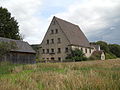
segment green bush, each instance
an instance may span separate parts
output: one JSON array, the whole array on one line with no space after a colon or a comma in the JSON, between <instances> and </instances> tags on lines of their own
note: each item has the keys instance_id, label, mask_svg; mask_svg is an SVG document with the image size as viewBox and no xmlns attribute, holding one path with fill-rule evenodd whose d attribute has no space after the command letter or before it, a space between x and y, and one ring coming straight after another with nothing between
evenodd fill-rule
<instances>
[{"instance_id":1,"label":"green bush","mask_svg":"<svg viewBox=\"0 0 120 90\"><path fill-rule=\"evenodd\" d=\"M107 59L113 59L117 58L114 54L110 53L105 53L106 60Z\"/></svg>"},{"instance_id":2,"label":"green bush","mask_svg":"<svg viewBox=\"0 0 120 90\"><path fill-rule=\"evenodd\" d=\"M97 53L94 55L92 55L87 59L92 60L101 60L101 55Z\"/></svg>"},{"instance_id":3,"label":"green bush","mask_svg":"<svg viewBox=\"0 0 120 90\"><path fill-rule=\"evenodd\" d=\"M120 57L120 45L114 44L109 44L109 49L111 53L112 53L118 57Z\"/></svg>"},{"instance_id":4,"label":"green bush","mask_svg":"<svg viewBox=\"0 0 120 90\"><path fill-rule=\"evenodd\" d=\"M76 50L72 50L70 54L67 55L69 56L67 56L65 61L86 61L87 59L84 55L82 51L78 49L74 49Z\"/></svg>"}]
</instances>

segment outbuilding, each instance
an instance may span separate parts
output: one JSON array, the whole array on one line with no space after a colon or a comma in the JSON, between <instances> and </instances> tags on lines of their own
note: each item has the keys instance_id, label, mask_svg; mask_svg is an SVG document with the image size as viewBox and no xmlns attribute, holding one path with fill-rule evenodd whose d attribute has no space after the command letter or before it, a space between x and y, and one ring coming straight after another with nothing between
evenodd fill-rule
<instances>
[{"instance_id":1,"label":"outbuilding","mask_svg":"<svg viewBox=\"0 0 120 90\"><path fill-rule=\"evenodd\" d=\"M0 63L2 61L6 61L19 64L22 64L35 63L36 53L28 43L20 40L16 40L7 38L0 37L0 43L3 42L9 42L7 43L12 42L14 42L15 43L17 48L10 50L10 52L6 54L2 57L0 57Z\"/></svg>"}]
</instances>

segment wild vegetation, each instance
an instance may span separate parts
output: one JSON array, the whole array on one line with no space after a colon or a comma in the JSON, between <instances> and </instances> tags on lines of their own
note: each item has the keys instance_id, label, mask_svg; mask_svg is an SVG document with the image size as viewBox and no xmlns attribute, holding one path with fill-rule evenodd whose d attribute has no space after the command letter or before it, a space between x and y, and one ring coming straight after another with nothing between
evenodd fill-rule
<instances>
[{"instance_id":1,"label":"wild vegetation","mask_svg":"<svg viewBox=\"0 0 120 90\"><path fill-rule=\"evenodd\" d=\"M82 51L78 49L74 49L76 50L71 50L71 53L67 55L69 56L67 56L65 61L86 61L87 59Z\"/></svg>"},{"instance_id":2,"label":"wild vegetation","mask_svg":"<svg viewBox=\"0 0 120 90\"><path fill-rule=\"evenodd\" d=\"M120 59L116 60L108 60L100 61L101 60L94 61L87 61L79 62L73 63L75 62L69 63L42 63L30 65L14 65L10 64L3 62L5 63L0 64L0 89L3 90L120 90Z\"/></svg>"},{"instance_id":3,"label":"wild vegetation","mask_svg":"<svg viewBox=\"0 0 120 90\"><path fill-rule=\"evenodd\" d=\"M14 42L0 42L0 58L1 58L5 55L9 53L12 49L16 49L17 47L16 43Z\"/></svg>"},{"instance_id":4,"label":"wild vegetation","mask_svg":"<svg viewBox=\"0 0 120 90\"><path fill-rule=\"evenodd\" d=\"M108 44L107 42L103 41L98 41L96 42L91 42L94 44L100 45L101 51L102 49L105 53L106 59L109 59L120 58L120 45L116 44Z\"/></svg>"}]
</instances>

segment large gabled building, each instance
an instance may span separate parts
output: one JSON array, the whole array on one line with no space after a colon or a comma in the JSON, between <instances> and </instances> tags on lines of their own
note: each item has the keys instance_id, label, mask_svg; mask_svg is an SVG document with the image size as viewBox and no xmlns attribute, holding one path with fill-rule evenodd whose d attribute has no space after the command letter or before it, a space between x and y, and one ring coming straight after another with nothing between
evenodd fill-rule
<instances>
[{"instance_id":1,"label":"large gabled building","mask_svg":"<svg viewBox=\"0 0 120 90\"><path fill-rule=\"evenodd\" d=\"M71 50L75 50L77 48L81 50L82 50L86 57L90 57L95 50L95 48L90 45L88 40L84 34L79 27L79 26L66 21L56 17L53 17L53 18L49 27L41 44L40 43L40 48L39 53L41 61L42 60L47 60L45 61L54 60L61 61L65 60L67 55L72 52L71 51Z\"/></svg>"}]
</instances>

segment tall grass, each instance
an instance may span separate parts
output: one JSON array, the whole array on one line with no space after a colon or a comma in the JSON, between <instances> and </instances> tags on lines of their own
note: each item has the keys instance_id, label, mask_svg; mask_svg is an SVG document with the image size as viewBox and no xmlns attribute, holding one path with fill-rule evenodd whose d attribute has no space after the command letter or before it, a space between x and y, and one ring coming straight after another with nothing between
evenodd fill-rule
<instances>
[{"instance_id":1,"label":"tall grass","mask_svg":"<svg viewBox=\"0 0 120 90\"><path fill-rule=\"evenodd\" d=\"M30 65L23 65L11 66L10 71L9 73L0 73L0 90L120 90L120 59L116 60L112 60L100 61L88 61L80 62L74 63L76 62L66 63L42 63Z\"/></svg>"}]
</instances>

